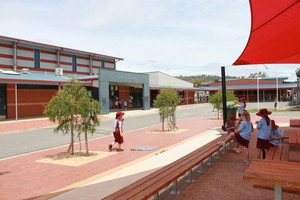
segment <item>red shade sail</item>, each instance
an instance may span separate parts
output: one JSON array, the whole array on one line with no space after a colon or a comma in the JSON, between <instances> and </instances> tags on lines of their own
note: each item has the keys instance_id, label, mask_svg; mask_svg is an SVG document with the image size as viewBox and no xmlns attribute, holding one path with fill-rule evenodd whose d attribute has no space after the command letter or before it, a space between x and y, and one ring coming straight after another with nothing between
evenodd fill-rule
<instances>
[{"instance_id":1,"label":"red shade sail","mask_svg":"<svg viewBox=\"0 0 300 200\"><path fill-rule=\"evenodd\" d=\"M300 0L250 0L250 3L252 19L251 30L247 45L238 59L232 64L235 65L262 64L293 64L300 63Z\"/></svg>"}]
</instances>

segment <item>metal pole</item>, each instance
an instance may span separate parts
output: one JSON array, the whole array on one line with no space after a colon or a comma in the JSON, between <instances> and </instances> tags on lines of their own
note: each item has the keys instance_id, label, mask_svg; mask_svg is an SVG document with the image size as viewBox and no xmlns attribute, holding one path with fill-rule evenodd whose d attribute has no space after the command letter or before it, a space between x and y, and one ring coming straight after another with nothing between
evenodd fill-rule
<instances>
[{"instance_id":1,"label":"metal pole","mask_svg":"<svg viewBox=\"0 0 300 200\"><path fill-rule=\"evenodd\" d=\"M257 109L259 110L260 109L259 102L259 79L257 76Z\"/></svg>"},{"instance_id":2,"label":"metal pole","mask_svg":"<svg viewBox=\"0 0 300 200\"><path fill-rule=\"evenodd\" d=\"M222 95L223 111L223 124L222 128L225 132L226 129L225 126L227 119L227 105L226 101L227 103L226 96L226 84L225 80L226 82L225 72L225 68L223 65L221 68L222 87Z\"/></svg>"},{"instance_id":3,"label":"metal pole","mask_svg":"<svg viewBox=\"0 0 300 200\"><path fill-rule=\"evenodd\" d=\"M15 84L15 110L16 120L18 120L18 99L17 88L17 84Z\"/></svg>"},{"instance_id":4,"label":"metal pole","mask_svg":"<svg viewBox=\"0 0 300 200\"><path fill-rule=\"evenodd\" d=\"M278 93L278 78L277 67L277 63L276 66L276 101L279 102Z\"/></svg>"}]
</instances>

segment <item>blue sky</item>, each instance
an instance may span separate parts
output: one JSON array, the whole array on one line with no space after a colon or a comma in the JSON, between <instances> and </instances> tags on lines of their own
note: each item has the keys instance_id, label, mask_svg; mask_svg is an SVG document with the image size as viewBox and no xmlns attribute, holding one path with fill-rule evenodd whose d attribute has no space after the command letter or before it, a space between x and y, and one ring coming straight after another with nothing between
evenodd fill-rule
<instances>
[{"instance_id":1,"label":"blue sky","mask_svg":"<svg viewBox=\"0 0 300 200\"><path fill-rule=\"evenodd\" d=\"M41 1L35 0L18 1L14 0L0 0L0 19L1 35L66 47L124 58L125 60L117 63L117 70L139 72L160 71L174 76L203 74L220 75L220 66L226 66L226 75L245 76L258 71L264 71L270 76L285 76L292 80L296 80L295 70L299 65L267 65L268 70L262 65L256 66L230 66L239 56L247 43L251 22L250 9L248 0L110 0L45 0Z\"/></svg>"}]
</instances>

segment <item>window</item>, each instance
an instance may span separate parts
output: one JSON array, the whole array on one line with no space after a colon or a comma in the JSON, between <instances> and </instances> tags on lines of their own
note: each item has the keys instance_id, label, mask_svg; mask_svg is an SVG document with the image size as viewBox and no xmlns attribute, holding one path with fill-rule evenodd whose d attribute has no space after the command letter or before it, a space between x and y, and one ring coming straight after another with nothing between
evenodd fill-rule
<instances>
[{"instance_id":1,"label":"window","mask_svg":"<svg viewBox=\"0 0 300 200\"><path fill-rule=\"evenodd\" d=\"M75 72L77 71L77 60L75 55L73 55L72 58L72 71Z\"/></svg>"},{"instance_id":2,"label":"window","mask_svg":"<svg viewBox=\"0 0 300 200\"><path fill-rule=\"evenodd\" d=\"M40 50L39 49L35 49L34 52L34 68L40 68Z\"/></svg>"},{"instance_id":3,"label":"window","mask_svg":"<svg viewBox=\"0 0 300 200\"><path fill-rule=\"evenodd\" d=\"M105 68L105 64L104 60L101 60L101 68Z\"/></svg>"},{"instance_id":4,"label":"window","mask_svg":"<svg viewBox=\"0 0 300 200\"><path fill-rule=\"evenodd\" d=\"M178 94L179 98L184 98L184 92L185 91L181 90L177 92L179 93Z\"/></svg>"}]
</instances>

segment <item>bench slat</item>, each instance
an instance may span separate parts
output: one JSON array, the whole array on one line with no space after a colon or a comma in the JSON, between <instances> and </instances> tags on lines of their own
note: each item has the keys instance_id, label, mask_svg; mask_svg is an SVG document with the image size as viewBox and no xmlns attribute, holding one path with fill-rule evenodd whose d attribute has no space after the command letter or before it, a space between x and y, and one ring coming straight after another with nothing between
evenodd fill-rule
<instances>
[{"instance_id":1,"label":"bench slat","mask_svg":"<svg viewBox=\"0 0 300 200\"><path fill-rule=\"evenodd\" d=\"M113 199L142 199L147 198L144 196L149 196L149 198L181 176L183 175L195 166L200 163L222 147L216 145L216 141L221 140L219 138L215 140L194 151L183 157L166 166L162 167L162 168L135 182L112 194L104 198L104 200Z\"/></svg>"},{"instance_id":2,"label":"bench slat","mask_svg":"<svg viewBox=\"0 0 300 200\"><path fill-rule=\"evenodd\" d=\"M190 157L198 156L200 153L200 155L206 152L212 144L208 143L202 147L190 153L168 165L167 165L143 178L135 182L130 185L131 187L128 186L116 192L109 196L108 195L109 199L113 199L118 197L122 195L121 193L125 193L131 191L133 186L135 188L141 186L139 185L144 185L145 182L147 182L152 179L152 177L160 176L162 174L166 173L172 169L175 166L183 162ZM104 199L106 199L105 197ZM118 194L119 193L121 194Z\"/></svg>"},{"instance_id":3,"label":"bench slat","mask_svg":"<svg viewBox=\"0 0 300 200\"><path fill-rule=\"evenodd\" d=\"M157 182L146 189L147 190L142 191L138 194L132 199L147 199L151 197L158 192L167 186L190 170L195 166L198 164L199 164L206 159L212 154L217 151L220 147L209 150L211 151L210 152L210 155L204 155L199 159L201 160L190 160L190 161L188 165L190 166L187 168L182 167L177 169L175 172L168 175L161 179Z\"/></svg>"},{"instance_id":4,"label":"bench slat","mask_svg":"<svg viewBox=\"0 0 300 200\"><path fill-rule=\"evenodd\" d=\"M195 165L208 157L207 154L211 154L211 152L215 152L217 148L221 148L219 146L217 147L211 147L204 152L206 153L195 155L185 160L179 164L177 165L173 165L173 166L172 170L169 170L165 173L159 176L152 176L152 179L146 182L133 190L130 191L119 198L116 199L143 199L144 197L149 198L165 187L184 174L191 169L193 164Z\"/></svg>"},{"instance_id":5,"label":"bench slat","mask_svg":"<svg viewBox=\"0 0 300 200\"><path fill-rule=\"evenodd\" d=\"M274 190L274 189L273 185L269 184L268 184L257 183L253 185L254 188L265 189L270 190ZM296 194L300 194L300 190L299 188L285 187L286 186L282 187L282 191L284 192Z\"/></svg>"}]
</instances>

